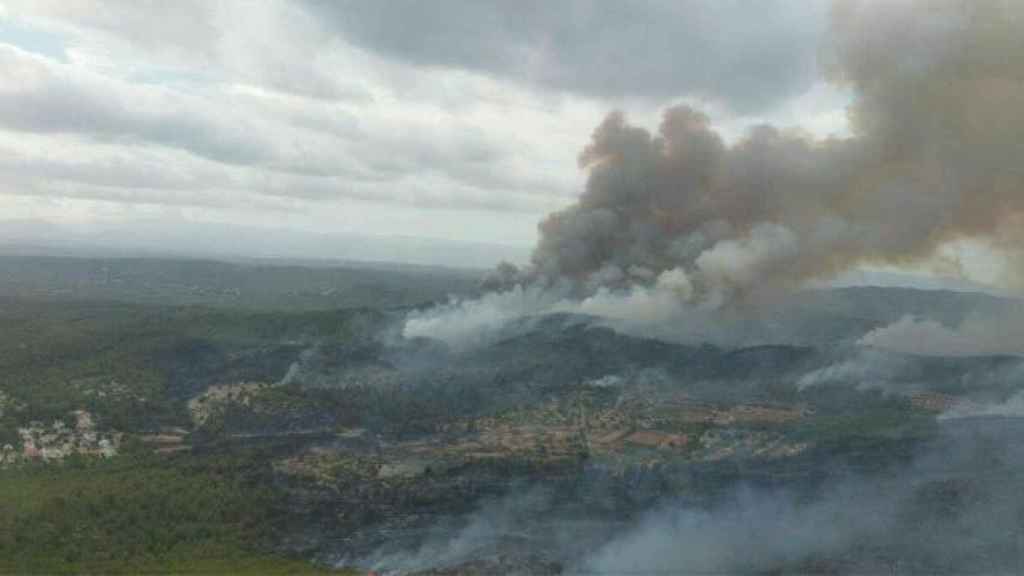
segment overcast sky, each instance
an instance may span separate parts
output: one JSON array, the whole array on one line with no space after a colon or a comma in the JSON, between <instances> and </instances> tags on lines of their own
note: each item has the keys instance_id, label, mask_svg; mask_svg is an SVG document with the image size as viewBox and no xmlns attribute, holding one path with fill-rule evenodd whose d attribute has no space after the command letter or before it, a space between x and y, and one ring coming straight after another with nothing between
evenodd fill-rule
<instances>
[{"instance_id":1,"label":"overcast sky","mask_svg":"<svg viewBox=\"0 0 1024 576\"><path fill-rule=\"evenodd\" d=\"M298 233L420 237L450 241L505 244L525 254L536 238L536 224L546 213L572 202L584 183L575 158L608 110L621 108L634 121L654 128L662 108L682 101L701 105L727 137L738 137L746 127L763 122L800 127L818 135L845 134L847 95L821 82L817 59L828 12L826 3L806 0L623 1L391 0L176 0L172 1L0 0L0 220L29 229L40 221L92 230L128 230L119 241L154 242L150 236L168 234L170 247L201 225L257 226ZM331 256L330 242L319 244L317 256Z\"/></svg>"}]
</instances>

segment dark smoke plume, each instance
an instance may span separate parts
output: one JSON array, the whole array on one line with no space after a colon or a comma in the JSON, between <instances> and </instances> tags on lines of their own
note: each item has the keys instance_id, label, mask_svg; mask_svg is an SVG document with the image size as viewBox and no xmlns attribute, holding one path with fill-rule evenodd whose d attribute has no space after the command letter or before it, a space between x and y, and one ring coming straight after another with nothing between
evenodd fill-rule
<instances>
[{"instance_id":1,"label":"dark smoke plume","mask_svg":"<svg viewBox=\"0 0 1024 576\"><path fill-rule=\"evenodd\" d=\"M820 57L825 78L850 90L849 137L819 140L799 131L759 125L734 144L727 144L702 112L684 105L666 109L657 134L629 124L621 112L613 112L597 127L578 160L589 176L578 202L545 218L530 266L521 273L505 265L488 280L489 293L477 300L457 301L409 317L402 334L440 338L457 347L473 346L511 318L553 312L579 313L606 318L649 334L660 326L683 331L673 339L752 344L742 319L763 314L774 297L864 264L941 265L945 274L960 267L949 247L965 240L988 247L1003 263L1002 289L1024 288L1024 57L1024 3L998 0L838 1L831 9L831 27Z\"/></svg>"},{"instance_id":2,"label":"dark smoke plume","mask_svg":"<svg viewBox=\"0 0 1024 576\"><path fill-rule=\"evenodd\" d=\"M853 137L820 141L799 133L761 125L735 145L727 145L701 112L685 105L667 109L656 135L629 124L621 112L612 112L596 130L578 161L590 173L586 189L576 204L549 216L540 226L541 238L532 258L533 275L548 283L569 283L585 296L602 287L652 286L665 273L688 280L689 288L678 292L690 301L717 304L747 300L753 295L789 290L811 279L826 278L861 263L907 264L931 259L945 243L961 239L977 239L1008 255L1008 281L1017 281L1024 198L1024 10L1024 2L923 0L891 2L840 2L833 7L830 39L821 56L828 79L850 88L855 97L848 113Z\"/></svg>"}]
</instances>

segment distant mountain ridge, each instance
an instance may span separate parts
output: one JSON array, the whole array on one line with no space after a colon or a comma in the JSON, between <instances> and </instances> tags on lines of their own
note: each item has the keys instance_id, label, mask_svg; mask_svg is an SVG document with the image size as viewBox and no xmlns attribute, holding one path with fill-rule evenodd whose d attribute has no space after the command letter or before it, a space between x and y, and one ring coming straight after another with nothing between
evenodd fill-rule
<instances>
[{"instance_id":1,"label":"distant mountain ridge","mask_svg":"<svg viewBox=\"0 0 1024 576\"><path fill-rule=\"evenodd\" d=\"M283 228L245 226L217 223L182 222L150 226L143 222L99 228L85 228L32 220L0 221L0 253L100 257L146 257L226 259L296 260L308 263L323 262L383 262L471 269L490 269L501 261L526 262L530 250L525 247L495 243L464 242L435 238L395 236L374 236L345 233L321 233Z\"/></svg>"}]
</instances>

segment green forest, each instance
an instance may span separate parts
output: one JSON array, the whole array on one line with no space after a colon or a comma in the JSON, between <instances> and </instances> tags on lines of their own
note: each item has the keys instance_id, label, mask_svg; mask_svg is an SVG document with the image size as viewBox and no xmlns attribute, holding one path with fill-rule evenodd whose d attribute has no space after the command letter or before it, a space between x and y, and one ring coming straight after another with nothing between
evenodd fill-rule
<instances>
[{"instance_id":1,"label":"green forest","mask_svg":"<svg viewBox=\"0 0 1024 576\"><path fill-rule=\"evenodd\" d=\"M0 487L0 573L95 574L192 573L256 573L263 574L328 573L301 560L267 552L275 531L288 526L284 500L267 483L268 466L253 456L226 456L163 458L139 452L112 460L69 461L60 466L31 466L5 471Z\"/></svg>"}]
</instances>

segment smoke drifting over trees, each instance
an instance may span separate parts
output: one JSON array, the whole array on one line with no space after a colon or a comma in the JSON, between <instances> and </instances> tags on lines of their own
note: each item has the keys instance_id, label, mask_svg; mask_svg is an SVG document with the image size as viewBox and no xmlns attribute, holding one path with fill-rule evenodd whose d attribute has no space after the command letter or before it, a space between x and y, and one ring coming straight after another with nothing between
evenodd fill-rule
<instances>
[{"instance_id":1,"label":"smoke drifting over trees","mask_svg":"<svg viewBox=\"0 0 1024 576\"><path fill-rule=\"evenodd\" d=\"M629 123L622 112L613 112L597 127L578 159L589 180L577 203L544 219L530 268L519 275L506 266L492 275L490 287L520 285L411 315L403 334L443 339L460 353L508 329L512 318L555 312L591 315L642 326L642 336L660 336L660 326L687 333L683 340L743 345L756 341L787 342L783 312L761 325L747 319L771 316L763 300L866 264L910 265L948 258L948 245L970 239L1004 258L1003 288L1020 288L1024 270L1024 168L1024 3L993 0L836 1L821 64L826 78L851 90L850 137L819 140L795 130L760 125L736 143L727 143L703 112L685 104L667 109L655 134ZM1020 391L1019 301L1005 300L995 313L977 310L940 319L915 314L872 318L865 303L825 307L836 314L826 322L793 321L809 346L836 359L789 373L774 372L770 361L758 366L741 382L711 384L726 393L764 398L769 388L785 390L837 417L804 436L821 450L800 469L828 471L821 485L760 469L757 480L769 489L737 487L713 506L667 501L584 556L560 558L576 573L609 573L997 573L1021 568L1022 454L1015 439L1021 430L1022 397ZM859 439L884 429L888 412L907 445L858 443L850 461L835 460L840 429ZM815 307L811 296L785 310L792 318ZM904 427L908 413L921 418L921 428ZM700 378L679 378L690 394ZM937 317L949 311L936 304L926 312ZM746 354L773 354L771 346Z\"/></svg>"},{"instance_id":2,"label":"smoke drifting over trees","mask_svg":"<svg viewBox=\"0 0 1024 576\"><path fill-rule=\"evenodd\" d=\"M910 263L930 259L947 242L968 238L980 240L1008 256L1008 283L1017 281L1017 243L1024 204L1024 173L1018 163L1023 156L1024 60L1010 56L1024 53L1024 4L992 1L963 3L944 0L908 2L839 2L833 7L830 39L822 51L822 67L830 80L850 88L855 97L849 111L853 137L820 141L800 133L769 126L756 127L735 145L727 145L702 112L685 105L667 109L656 134L629 124L622 112L613 112L598 126L578 162L590 172L587 185L577 204L553 214L540 224L541 239L533 256L533 275L550 284L569 282L576 290L589 295L604 287L652 286L667 272L690 288L676 292L689 301L717 304L746 299L755 294L790 289L809 279L828 277L860 263Z\"/></svg>"}]
</instances>

